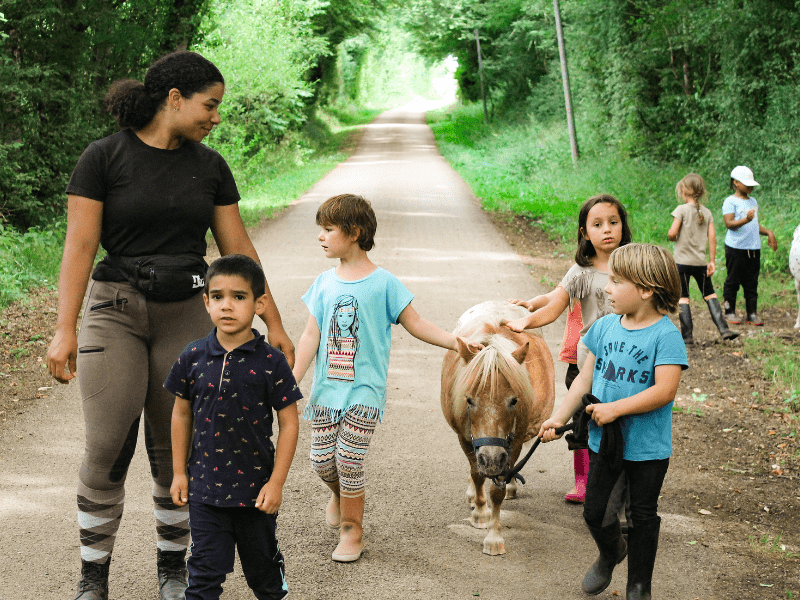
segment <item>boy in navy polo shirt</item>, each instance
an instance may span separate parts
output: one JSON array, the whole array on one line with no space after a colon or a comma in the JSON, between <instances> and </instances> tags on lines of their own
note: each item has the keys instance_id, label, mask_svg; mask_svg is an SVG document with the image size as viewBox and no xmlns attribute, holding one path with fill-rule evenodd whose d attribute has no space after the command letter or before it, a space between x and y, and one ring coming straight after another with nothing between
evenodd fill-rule
<instances>
[{"instance_id":1,"label":"boy in navy polo shirt","mask_svg":"<svg viewBox=\"0 0 800 600\"><path fill-rule=\"evenodd\" d=\"M284 598L288 592L284 576L284 561L276 540L276 516L282 500L282 490L295 451L299 427L296 401L302 398L284 354L267 344L263 336L251 327L254 315L265 310L266 300L263 270L251 259L241 255L226 255L213 263L206 274L204 301L215 327L207 338L190 343L173 367L164 387L177 396L172 418L173 482L170 491L175 505L189 505L192 546L187 564L189 575L185 600L218 599L227 574L232 572L236 547L247 583L259 600ZM277 414L279 433L276 450L271 441L274 408Z\"/></svg>"}]
</instances>

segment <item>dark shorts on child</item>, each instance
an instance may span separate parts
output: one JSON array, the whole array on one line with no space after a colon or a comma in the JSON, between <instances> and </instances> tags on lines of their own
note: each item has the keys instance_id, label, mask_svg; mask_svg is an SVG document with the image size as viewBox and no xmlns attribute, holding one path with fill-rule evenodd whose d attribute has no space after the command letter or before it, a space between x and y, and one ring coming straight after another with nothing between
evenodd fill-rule
<instances>
[{"instance_id":1,"label":"dark shorts on child","mask_svg":"<svg viewBox=\"0 0 800 600\"><path fill-rule=\"evenodd\" d=\"M715 293L711 279L707 274L707 266L684 265L678 264L677 266L680 278L681 288L681 298L689 298L689 284L692 277L695 279L704 298L705 298Z\"/></svg>"},{"instance_id":2,"label":"dark shorts on child","mask_svg":"<svg viewBox=\"0 0 800 600\"><path fill-rule=\"evenodd\" d=\"M276 514L267 514L253 507L219 507L190 501L189 506L192 542L191 555L187 561L189 586L185 596L186 600L217 600L222 593L222 585L234 566L234 550L238 551L245 579L258 600L279 600L286 597L288 592L284 574L284 558L278 546L276 534Z\"/></svg>"}]
</instances>

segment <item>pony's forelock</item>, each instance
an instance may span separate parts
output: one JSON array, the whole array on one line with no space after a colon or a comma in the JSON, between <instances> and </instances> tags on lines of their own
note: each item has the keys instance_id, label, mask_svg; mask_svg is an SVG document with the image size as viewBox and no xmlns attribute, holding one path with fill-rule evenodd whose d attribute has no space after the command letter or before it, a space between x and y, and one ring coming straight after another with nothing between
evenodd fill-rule
<instances>
[{"instance_id":1,"label":"pony's forelock","mask_svg":"<svg viewBox=\"0 0 800 600\"><path fill-rule=\"evenodd\" d=\"M518 347L518 343L496 332L479 341L486 345L467 365L460 361L454 372L451 394L453 401L453 414L461 418L466 410L466 396L487 388L491 397L495 397L500 377L506 380L517 395L533 399L536 395L524 365L517 362L512 354Z\"/></svg>"}]
</instances>

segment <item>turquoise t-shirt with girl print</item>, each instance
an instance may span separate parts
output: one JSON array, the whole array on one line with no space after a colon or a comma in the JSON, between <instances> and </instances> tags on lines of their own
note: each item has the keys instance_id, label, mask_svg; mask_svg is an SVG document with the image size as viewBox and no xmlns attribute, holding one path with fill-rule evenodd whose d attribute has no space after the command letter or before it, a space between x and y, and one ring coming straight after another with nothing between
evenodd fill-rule
<instances>
[{"instance_id":1,"label":"turquoise t-shirt with girl print","mask_svg":"<svg viewBox=\"0 0 800 600\"><path fill-rule=\"evenodd\" d=\"M321 274L302 298L318 325L321 337L316 359L312 388L304 418L313 419L316 406L330 410L332 421L338 421L343 413L352 408L374 415L382 421L386 403L386 388L391 342L391 325L397 324L399 316L413 299L413 295L394 275L379 267L366 277L351 282L338 277L333 268Z\"/></svg>"}]
</instances>

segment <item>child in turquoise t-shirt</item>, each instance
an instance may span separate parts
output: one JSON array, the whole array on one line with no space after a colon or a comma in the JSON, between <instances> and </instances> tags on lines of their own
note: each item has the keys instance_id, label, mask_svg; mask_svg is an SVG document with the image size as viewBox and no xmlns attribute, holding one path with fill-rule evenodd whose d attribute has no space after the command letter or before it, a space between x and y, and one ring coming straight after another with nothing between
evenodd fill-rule
<instances>
[{"instance_id":1,"label":"child in turquoise t-shirt","mask_svg":"<svg viewBox=\"0 0 800 600\"><path fill-rule=\"evenodd\" d=\"M364 459L377 422L382 419L386 403L386 387L391 339L391 325L399 323L414 337L431 344L458 352L459 342L477 353L482 345L459 338L420 317L410 304L414 297L397 278L371 261L366 253L373 248L377 221L370 203L360 196L345 194L328 199L318 210L315 222L322 227L318 238L327 257L340 260L339 266L322 273L303 297L311 315L298 345L293 374L300 381L316 356L312 389L304 417L312 421L311 462L315 471L332 492L326 511L326 521L331 527L340 527L340 541L332 555L334 561L349 562L359 560L364 546L362 528L365 490Z\"/></svg>"}]
</instances>

